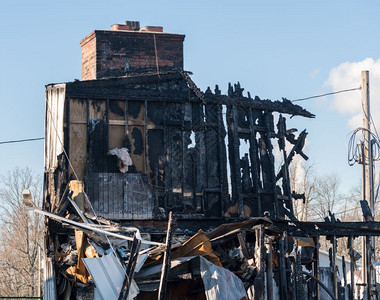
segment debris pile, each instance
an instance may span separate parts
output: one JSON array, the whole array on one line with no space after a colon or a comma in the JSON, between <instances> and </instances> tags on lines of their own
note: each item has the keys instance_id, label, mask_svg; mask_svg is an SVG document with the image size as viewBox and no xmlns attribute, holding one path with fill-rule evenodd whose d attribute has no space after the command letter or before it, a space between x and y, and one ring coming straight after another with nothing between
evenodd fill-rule
<instances>
[{"instance_id":1,"label":"debris pile","mask_svg":"<svg viewBox=\"0 0 380 300\"><path fill-rule=\"evenodd\" d=\"M177 234L170 213L166 242L152 241L148 235L143 236L137 228L121 226L117 223L93 216L82 211L72 197L75 193L71 192L69 198L73 209L68 208L65 218L32 206L33 211L44 215L55 222L59 222L68 232L66 241L56 241L56 249L48 249L55 252L57 285L57 299L70 299L72 293L76 299L81 299L80 295L85 289L87 295L90 290L95 299L157 299L158 294L169 294L172 300L186 295L192 299L251 299L247 294L247 290L252 293L260 289L262 254L256 249L261 242L260 232L272 223L268 218L256 218L238 223L224 224L207 233L200 230L194 235ZM70 187L78 186L78 182L71 182ZM162 276L165 268L169 270ZM77 193L75 199L82 193Z\"/></svg>"}]
</instances>

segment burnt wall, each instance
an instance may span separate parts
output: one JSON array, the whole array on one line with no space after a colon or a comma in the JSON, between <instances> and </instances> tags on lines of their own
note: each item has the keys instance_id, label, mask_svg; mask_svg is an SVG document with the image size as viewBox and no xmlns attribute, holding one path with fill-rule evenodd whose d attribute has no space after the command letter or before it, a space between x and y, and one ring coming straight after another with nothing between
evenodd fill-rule
<instances>
[{"instance_id":1,"label":"burnt wall","mask_svg":"<svg viewBox=\"0 0 380 300\"><path fill-rule=\"evenodd\" d=\"M111 219L148 219L165 217L169 210L185 218L242 218L269 215L276 218L283 217L293 218L293 200L303 198L290 190L288 167L294 155L299 154L306 158L302 151L307 132L303 131L297 136L286 129L285 118L280 115L277 123L274 117L276 111L294 115L314 116L307 111L289 101L275 101L255 99L243 96L243 90L239 84L230 87L227 95L222 95L218 88L202 93L185 73L168 73L159 75L148 75L68 83L66 87L65 148L70 160L66 167L67 178L74 178L76 174L85 184L86 191L98 214ZM133 165L122 171L120 158L108 152L117 148L127 149ZM144 185L144 196L132 194L125 183L135 184L137 179ZM275 170L274 149L278 144L284 163L279 172ZM287 154L284 144L289 142L291 151ZM150 207L151 214L143 207ZM143 198L150 200L145 204Z\"/></svg>"}]
</instances>

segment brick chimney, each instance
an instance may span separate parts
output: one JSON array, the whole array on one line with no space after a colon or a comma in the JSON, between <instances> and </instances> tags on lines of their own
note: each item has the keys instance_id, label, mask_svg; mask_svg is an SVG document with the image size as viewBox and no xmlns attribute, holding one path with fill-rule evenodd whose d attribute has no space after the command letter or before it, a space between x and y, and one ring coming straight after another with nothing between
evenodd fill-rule
<instances>
[{"instance_id":1,"label":"brick chimney","mask_svg":"<svg viewBox=\"0 0 380 300\"><path fill-rule=\"evenodd\" d=\"M80 43L82 50L82 80L88 80L122 76L133 73L156 72L162 72L174 70L183 70L183 43L185 36L178 34L164 33L162 27L158 26L147 26L140 28L140 22L136 21L127 21L123 24L115 24L111 26L111 30L95 30L85 37Z\"/></svg>"}]
</instances>

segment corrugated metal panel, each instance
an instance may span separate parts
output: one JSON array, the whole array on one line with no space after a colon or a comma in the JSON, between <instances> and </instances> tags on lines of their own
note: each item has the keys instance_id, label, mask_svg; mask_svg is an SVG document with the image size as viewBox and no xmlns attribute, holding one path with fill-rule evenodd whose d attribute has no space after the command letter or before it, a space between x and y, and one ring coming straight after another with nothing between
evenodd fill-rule
<instances>
[{"instance_id":1,"label":"corrugated metal panel","mask_svg":"<svg viewBox=\"0 0 380 300\"><path fill-rule=\"evenodd\" d=\"M86 182L86 187L89 198L97 214L108 219L151 219L153 210L153 197L146 175L135 173L129 173L125 174L119 173L93 173L88 175Z\"/></svg>"},{"instance_id":2,"label":"corrugated metal panel","mask_svg":"<svg viewBox=\"0 0 380 300\"><path fill-rule=\"evenodd\" d=\"M103 299L112 300L117 300L121 291L125 275L124 271L122 267L115 256L111 253L100 258L83 258L83 261L95 282L97 292L99 292Z\"/></svg>"},{"instance_id":3,"label":"corrugated metal panel","mask_svg":"<svg viewBox=\"0 0 380 300\"><path fill-rule=\"evenodd\" d=\"M44 278L44 299L47 300L56 300L56 291L55 278L54 269L53 265L52 258L47 258L45 259Z\"/></svg>"}]
</instances>

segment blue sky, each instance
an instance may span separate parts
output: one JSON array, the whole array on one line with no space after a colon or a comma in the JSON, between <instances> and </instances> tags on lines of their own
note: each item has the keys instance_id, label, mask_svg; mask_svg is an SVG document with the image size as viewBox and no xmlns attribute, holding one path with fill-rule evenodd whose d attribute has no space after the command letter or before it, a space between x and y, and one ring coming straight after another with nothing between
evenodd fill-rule
<instances>
[{"instance_id":1,"label":"blue sky","mask_svg":"<svg viewBox=\"0 0 380 300\"><path fill-rule=\"evenodd\" d=\"M0 121L0 141L40 137L44 136L44 86L49 83L70 81L81 78L81 54L79 41L94 29L109 29L112 24L121 23L126 20L139 20L142 25L161 25L165 32L185 33L185 69L194 72L193 79L201 89L218 84L224 93L229 82L238 82L253 95L274 100L283 98L294 99L332 91L336 88L350 88L359 87L361 66L371 68L371 84L374 88L380 85L380 65L377 61L380 55L379 18L380 5L378 1L309 1L151 1L102 1L98 0L88 1L37 1L5 1L0 11L0 96L2 107L2 117ZM349 167L347 163L347 135L353 128L353 119L357 111L344 109L347 103L360 103L360 92L356 91L341 97L328 97L299 103L318 116L312 120L297 118L288 121L288 127L307 128L309 133L307 153L314 164L316 172L321 175L335 172L341 177L343 191L360 181L360 166ZM26 143L0 145L0 175L17 166L29 166L38 173L43 174L43 141ZM380 117L380 106L374 105L374 122ZM374 90L372 101L376 101L377 91ZM371 62L365 62L365 58L372 58Z\"/></svg>"}]
</instances>

